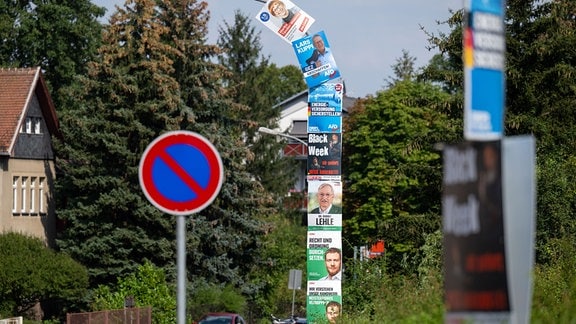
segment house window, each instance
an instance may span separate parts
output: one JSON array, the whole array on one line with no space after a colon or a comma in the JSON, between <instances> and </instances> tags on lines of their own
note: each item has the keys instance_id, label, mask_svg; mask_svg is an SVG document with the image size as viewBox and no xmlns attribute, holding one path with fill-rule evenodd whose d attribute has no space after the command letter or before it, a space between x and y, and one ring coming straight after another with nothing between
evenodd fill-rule
<instances>
[{"instance_id":1,"label":"house window","mask_svg":"<svg viewBox=\"0 0 576 324\"><path fill-rule=\"evenodd\" d=\"M39 189L38 187L39 193L39 210L41 214L47 213L46 212L45 203L46 205L45 196L45 182L46 182L44 177L40 177L39 184Z\"/></svg>"},{"instance_id":2,"label":"house window","mask_svg":"<svg viewBox=\"0 0 576 324\"><path fill-rule=\"evenodd\" d=\"M31 177L30 180L30 205L29 212L32 213L37 213L36 206L36 198L37 200L36 193L37 189L36 188L36 177Z\"/></svg>"},{"instance_id":3,"label":"house window","mask_svg":"<svg viewBox=\"0 0 576 324\"><path fill-rule=\"evenodd\" d=\"M26 213L26 198L28 177L21 177L21 205L20 203L21 209L21 213L24 214Z\"/></svg>"},{"instance_id":4,"label":"house window","mask_svg":"<svg viewBox=\"0 0 576 324\"><path fill-rule=\"evenodd\" d=\"M19 179L18 177L14 177L13 180L12 190L13 192L13 196L12 211L14 214L17 213L18 199L18 183Z\"/></svg>"},{"instance_id":5,"label":"house window","mask_svg":"<svg viewBox=\"0 0 576 324\"><path fill-rule=\"evenodd\" d=\"M30 215L33 216L44 215L47 209L46 205L47 201L45 196L46 192L46 177L40 177L14 176L12 188L13 193L12 212L14 216L26 216Z\"/></svg>"},{"instance_id":6,"label":"house window","mask_svg":"<svg viewBox=\"0 0 576 324\"><path fill-rule=\"evenodd\" d=\"M26 118L25 122L21 129L21 133L32 134L41 134L41 125L42 119L39 117L29 117L31 116L27 117Z\"/></svg>"}]
</instances>

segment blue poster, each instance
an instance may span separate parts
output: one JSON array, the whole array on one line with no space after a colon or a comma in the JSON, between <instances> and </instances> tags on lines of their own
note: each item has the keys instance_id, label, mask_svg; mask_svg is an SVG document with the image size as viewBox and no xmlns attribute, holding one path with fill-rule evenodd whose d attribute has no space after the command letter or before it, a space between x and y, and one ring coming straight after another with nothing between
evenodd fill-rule
<instances>
[{"instance_id":1,"label":"blue poster","mask_svg":"<svg viewBox=\"0 0 576 324\"><path fill-rule=\"evenodd\" d=\"M503 15L504 13L505 0L469 0L469 8L472 12L477 10L480 11L489 12L498 15Z\"/></svg>"},{"instance_id":2,"label":"blue poster","mask_svg":"<svg viewBox=\"0 0 576 324\"><path fill-rule=\"evenodd\" d=\"M463 51L465 95L464 108L464 137L468 140L493 140L502 138L504 131L505 77L504 73L505 65L505 33L503 9L501 0L495 0L481 1L471 0L469 7L470 12L465 15L467 17L463 35Z\"/></svg>"},{"instance_id":3,"label":"blue poster","mask_svg":"<svg viewBox=\"0 0 576 324\"><path fill-rule=\"evenodd\" d=\"M342 112L343 84L339 83L326 83L309 90L308 103L308 133L315 133L327 132L331 133L341 133L342 117Z\"/></svg>"},{"instance_id":4,"label":"blue poster","mask_svg":"<svg viewBox=\"0 0 576 324\"><path fill-rule=\"evenodd\" d=\"M337 66L330 46L324 32L320 31L321 32L293 41L292 45L297 57L306 82L310 89L326 82L340 77L340 73Z\"/></svg>"}]
</instances>

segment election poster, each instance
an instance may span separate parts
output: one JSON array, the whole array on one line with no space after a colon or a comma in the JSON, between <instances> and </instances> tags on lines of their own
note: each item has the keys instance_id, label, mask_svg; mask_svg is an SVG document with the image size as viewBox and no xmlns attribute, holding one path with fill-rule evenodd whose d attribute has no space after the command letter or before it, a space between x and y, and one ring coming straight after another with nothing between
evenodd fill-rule
<instances>
[{"instance_id":1,"label":"election poster","mask_svg":"<svg viewBox=\"0 0 576 324\"><path fill-rule=\"evenodd\" d=\"M305 37L308 30L315 20L292 2L288 0L269 0L266 3L258 13L256 19L262 23L284 40L290 44L295 40Z\"/></svg>"},{"instance_id":2,"label":"election poster","mask_svg":"<svg viewBox=\"0 0 576 324\"><path fill-rule=\"evenodd\" d=\"M308 132L323 132L340 133L342 126L342 101L344 88L342 83L325 83L309 90L308 103Z\"/></svg>"},{"instance_id":3,"label":"election poster","mask_svg":"<svg viewBox=\"0 0 576 324\"><path fill-rule=\"evenodd\" d=\"M308 225L308 231L342 231L342 210L341 206L342 196L341 181L336 181L332 182L326 181L319 181L313 180L309 182L309 200Z\"/></svg>"},{"instance_id":4,"label":"election poster","mask_svg":"<svg viewBox=\"0 0 576 324\"><path fill-rule=\"evenodd\" d=\"M342 312L342 298L341 283L338 281L309 281L307 285L307 313L308 323L314 324L327 323L335 323Z\"/></svg>"},{"instance_id":5,"label":"election poster","mask_svg":"<svg viewBox=\"0 0 576 324\"><path fill-rule=\"evenodd\" d=\"M328 41L324 32L321 31L313 35L308 36L292 41L292 45L300 65L306 83L308 88L312 88L332 80L335 80L340 77L340 72L338 68Z\"/></svg>"},{"instance_id":6,"label":"election poster","mask_svg":"<svg viewBox=\"0 0 576 324\"><path fill-rule=\"evenodd\" d=\"M452 321L487 320L493 322L507 322L510 313L505 247L502 187L501 141L488 141L486 142L467 142L446 146L443 151L444 165L442 207L444 243L444 295L447 314L446 318Z\"/></svg>"},{"instance_id":7,"label":"election poster","mask_svg":"<svg viewBox=\"0 0 576 324\"><path fill-rule=\"evenodd\" d=\"M334 176L341 175L341 154L342 150L341 139L341 133L308 133L308 175L330 175Z\"/></svg>"},{"instance_id":8,"label":"election poster","mask_svg":"<svg viewBox=\"0 0 576 324\"><path fill-rule=\"evenodd\" d=\"M505 81L505 51L506 51L504 18L505 14L505 0L467 0L465 8L465 24L463 34L463 50L465 97L464 104L464 135L467 140L494 140L502 138L504 131Z\"/></svg>"},{"instance_id":9,"label":"election poster","mask_svg":"<svg viewBox=\"0 0 576 324\"><path fill-rule=\"evenodd\" d=\"M307 280L315 280L340 281L342 277L341 231L313 231L309 230L307 236Z\"/></svg>"}]
</instances>

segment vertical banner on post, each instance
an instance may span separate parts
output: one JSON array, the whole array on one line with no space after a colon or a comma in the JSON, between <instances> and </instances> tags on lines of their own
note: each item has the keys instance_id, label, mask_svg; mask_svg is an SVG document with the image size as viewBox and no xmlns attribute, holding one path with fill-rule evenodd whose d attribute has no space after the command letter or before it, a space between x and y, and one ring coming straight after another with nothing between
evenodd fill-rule
<instances>
[{"instance_id":1,"label":"vertical banner on post","mask_svg":"<svg viewBox=\"0 0 576 324\"><path fill-rule=\"evenodd\" d=\"M467 0L465 10L465 26L463 34L463 57L465 77L464 130L464 137L468 140L494 140L502 138L504 125L505 81L504 71L505 65L505 31L504 22L505 0Z\"/></svg>"},{"instance_id":2,"label":"vertical banner on post","mask_svg":"<svg viewBox=\"0 0 576 324\"><path fill-rule=\"evenodd\" d=\"M332 231L324 230L322 231L308 231L307 246L307 272L308 276L307 293L307 317L309 323L334 323L335 319L341 314L342 300L341 288L342 272L342 262L341 231Z\"/></svg>"},{"instance_id":3,"label":"vertical banner on post","mask_svg":"<svg viewBox=\"0 0 576 324\"><path fill-rule=\"evenodd\" d=\"M510 310L506 264L504 220L503 214L501 141L485 142L466 142L454 145L448 145L443 149L444 169L442 205L444 244L443 254L445 271L444 284L446 312L446 323L459 322L509 322Z\"/></svg>"}]
</instances>

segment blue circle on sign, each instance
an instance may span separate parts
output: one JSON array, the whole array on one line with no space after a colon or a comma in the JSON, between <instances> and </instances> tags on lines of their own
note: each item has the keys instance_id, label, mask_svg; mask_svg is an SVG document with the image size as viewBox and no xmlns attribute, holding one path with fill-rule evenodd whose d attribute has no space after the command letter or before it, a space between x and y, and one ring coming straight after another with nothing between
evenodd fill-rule
<instances>
[{"instance_id":1,"label":"blue circle on sign","mask_svg":"<svg viewBox=\"0 0 576 324\"><path fill-rule=\"evenodd\" d=\"M154 183L157 183L157 189L167 198L177 202L186 202L198 198L198 193L194 192L183 180L180 176L161 159L156 159L152 167L153 171L152 175ZM210 166L208 161L201 151L192 146L184 144L176 144L166 148L166 153L172 157L188 174L192 176L197 183L203 188L207 187L210 180Z\"/></svg>"},{"instance_id":2,"label":"blue circle on sign","mask_svg":"<svg viewBox=\"0 0 576 324\"><path fill-rule=\"evenodd\" d=\"M262 12L260 15L260 17L261 21L266 22L270 19L270 16L268 12Z\"/></svg>"}]
</instances>

